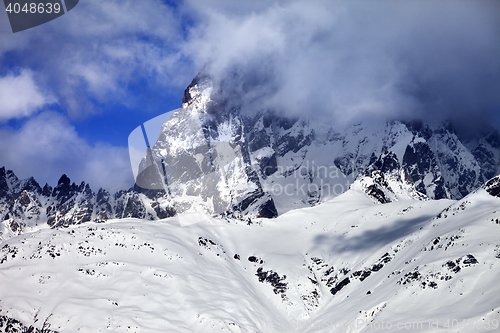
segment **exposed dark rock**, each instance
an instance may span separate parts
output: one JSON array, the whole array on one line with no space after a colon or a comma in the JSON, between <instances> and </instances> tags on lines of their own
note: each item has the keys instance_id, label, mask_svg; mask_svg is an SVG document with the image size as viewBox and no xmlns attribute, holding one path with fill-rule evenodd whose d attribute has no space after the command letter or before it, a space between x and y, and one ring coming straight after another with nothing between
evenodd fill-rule
<instances>
[{"instance_id":1,"label":"exposed dark rock","mask_svg":"<svg viewBox=\"0 0 500 333\"><path fill-rule=\"evenodd\" d=\"M174 208L168 206L166 207L162 207L162 205L158 202L153 202L151 205L151 206L155 211L158 218L161 219L172 217L176 215L176 212Z\"/></svg>"},{"instance_id":2,"label":"exposed dark rock","mask_svg":"<svg viewBox=\"0 0 500 333\"><path fill-rule=\"evenodd\" d=\"M348 153L340 157L336 157L334 160L334 164L343 174L348 175L352 174L355 170L355 163L353 163L354 156L352 153Z\"/></svg>"},{"instance_id":3,"label":"exposed dark rock","mask_svg":"<svg viewBox=\"0 0 500 333\"><path fill-rule=\"evenodd\" d=\"M345 278L340 282L333 288L330 291L332 295L333 295L337 294L340 290L350 283L350 279L349 278Z\"/></svg>"},{"instance_id":4,"label":"exposed dark rock","mask_svg":"<svg viewBox=\"0 0 500 333\"><path fill-rule=\"evenodd\" d=\"M42 191L42 195L45 197L49 197L51 194L53 190L52 187L47 184L45 184Z\"/></svg>"},{"instance_id":5,"label":"exposed dark rock","mask_svg":"<svg viewBox=\"0 0 500 333\"><path fill-rule=\"evenodd\" d=\"M286 278L286 275L283 275L283 277L280 277L277 273L272 271L273 270L267 271L263 271L262 266L257 269L256 277L257 275L258 277L259 282L266 282L271 284L273 288L273 292L276 294L282 294L282 298L287 289L287 283L283 282Z\"/></svg>"},{"instance_id":6,"label":"exposed dark rock","mask_svg":"<svg viewBox=\"0 0 500 333\"><path fill-rule=\"evenodd\" d=\"M77 190L77 185L76 187L75 183L71 184L70 180L64 173L59 180L58 185L54 188L52 193L52 197L56 197L57 201L61 204L63 204L67 201L74 195Z\"/></svg>"},{"instance_id":7,"label":"exposed dark rock","mask_svg":"<svg viewBox=\"0 0 500 333\"><path fill-rule=\"evenodd\" d=\"M382 203L382 204L391 202L391 200L387 197L383 191L376 186L377 185L371 184L373 185L368 186L366 190L366 193L370 196L376 199L378 202Z\"/></svg>"},{"instance_id":8,"label":"exposed dark rock","mask_svg":"<svg viewBox=\"0 0 500 333\"><path fill-rule=\"evenodd\" d=\"M449 261L442 265L455 273L458 273L461 269L459 265L453 261Z\"/></svg>"},{"instance_id":9,"label":"exposed dark rock","mask_svg":"<svg viewBox=\"0 0 500 333\"><path fill-rule=\"evenodd\" d=\"M464 258L463 263L466 267L472 265L478 264L478 262L477 260L473 255L469 254Z\"/></svg>"},{"instance_id":10,"label":"exposed dark rock","mask_svg":"<svg viewBox=\"0 0 500 333\"><path fill-rule=\"evenodd\" d=\"M146 209L143 202L140 198L138 193L134 192L120 191L115 194L115 200L116 204L115 213L116 218L135 218L146 219L149 217L146 213Z\"/></svg>"},{"instance_id":11,"label":"exposed dark rock","mask_svg":"<svg viewBox=\"0 0 500 333\"><path fill-rule=\"evenodd\" d=\"M407 146L403 159L403 166L409 173L409 175L413 181L417 190L418 191L432 199L441 199L448 198L446 192L445 185L440 173L438 164L434 154L426 142L416 142ZM424 181L424 179L429 173L432 174L432 182L435 186L433 192L429 192Z\"/></svg>"},{"instance_id":12,"label":"exposed dark rock","mask_svg":"<svg viewBox=\"0 0 500 333\"><path fill-rule=\"evenodd\" d=\"M255 256L250 256L249 258L248 256L248 261L256 263L262 264L265 262L262 259Z\"/></svg>"},{"instance_id":13,"label":"exposed dark rock","mask_svg":"<svg viewBox=\"0 0 500 333\"><path fill-rule=\"evenodd\" d=\"M433 133L431 129L425 124L422 121L416 120L412 121L404 122L404 123L409 130L416 136L424 138L425 140L429 140L431 137Z\"/></svg>"},{"instance_id":14,"label":"exposed dark rock","mask_svg":"<svg viewBox=\"0 0 500 333\"><path fill-rule=\"evenodd\" d=\"M9 192L9 189L7 181L7 177L5 167L1 167L3 168L0 168L0 198L6 197Z\"/></svg>"},{"instance_id":15,"label":"exposed dark rock","mask_svg":"<svg viewBox=\"0 0 500 333\"><path fill-rule=\"evenodd\" d=\"M421 275L417 268L412 272L408 272L396 283L405 285L414 281L418 281L421 279Z\"/></svg>"},{"instance_id":16,"label":"exposed dark rock","mask_svg":"<svg viewBox=\"0 0 500 333\"><path fill-rule=\"evenodd\" d=\"M47 319L43 322L41 330L32 326L28 326L20 321L9 317L5 315L0 315L0 331L7 333L56 333L58 332L50 329L50 325Z\"/></svg>"},{"instance_id":17,"label":"exposed dark rock","mask_svg":"<svg viewBox=\"0 0 500 333\"><path fill-rule=\"evenodd\" d=\"M275 206L274 202L270 197L264 204L259 207L259 212L257 216L257 217L262 218L274 218L278 216L278 212Z\"/></svg>"},{"instance_id":18,"label":"exposed dark rock","mask_svg":"<svg viewBox=\"0 0 500 333\"><path fill-rule=\"evenodd\" d=\"M98 192L96 196L95 212L96 216L96 221L104 221L110 219L113 215L113 211L110 202L110 193L105 190L101 188Z\"/></svg>"},{"instance_id":19,"label":"exposed dark rock","mask_svg":"<svg viewBox=\"0 0 500 333\"><path fill-rule=\"evenodd\" d=\"M361 275L359 279L361 280L359 281L363 281L370 276L372 272L368 270L364 270L366 271L362 271Z\"/></svg>"},{"instance_id":20,"label":"exposed dark rock","mask_svg":"<svg viewBox=\"0 0 500 333\"><path fill-rule=\"evenodd\" d=\"M500 198L500 176L496 176L488 181L483 187L490 195Z\"/></svg>"},{"instance_id":21,"label":"exposed dark rock","mask_svg":"<svg viewBox=\"0 0 500 333\"><path fill-rule=\"evenodd\" d=\"M192 96L191 91L191 89L199 83L204 81L205 80L209 78L203 69L192 81L185 90L182 100L182 103L188 103L192 100L194 96Z\"/></svg>"},{"instance_id":22,"label":"exposed dark rock","mask_svg":"<svg viewBox=\"0 0 500 333\"><path fill-rule=\"evenodd\" d=\"M383 173L388 173L399 170L400 166L396 155L392 152L388 152L388 153L383 154L372 164L368 167L369 172L374 169L379 170Z\"/></svg>"}]
</instances>

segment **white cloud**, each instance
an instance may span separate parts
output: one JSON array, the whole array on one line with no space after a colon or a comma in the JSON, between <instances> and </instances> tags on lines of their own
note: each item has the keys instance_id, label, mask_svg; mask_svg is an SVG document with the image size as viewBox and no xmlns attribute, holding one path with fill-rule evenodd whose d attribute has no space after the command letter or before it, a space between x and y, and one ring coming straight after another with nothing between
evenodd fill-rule
<instances>
[{"instance_id":1,"label":"white cloud","mask_svg":"<svg viewBox=\"0 0 500 333\"><path fill-rule=\"evenodd\" d=\"M183 38L180 14L176 14L175 10L160 0L88 0L81 1L75 9L57 19L32 29L15 34L0 34L0 66L6 52L10 52L15 58L14 64L22 63L24 67L36 68L38 78L43 78L43 86L50 86L62 108L66 110L71 118L79 118L105 111L102 105L122 104L137 107L139 97L130 92L130 87L140 81L142 87L159 94L172 86L176 89L187 86L198 70L188 66L189 61L177 52ZM182 96L178 96L179 104Z\"/></svg>"},{"instance_id":2,"label":"white cloud","mask_svg":"<svg viewBox=\"0 0 500 333\"><path fill-rule=\"evenodd\" d=\"M33 72L25 69L21 71L19 75L9 74L0 78L0 121L9 119L26 117L31 115L47 104L54 103L55 99L40 88L36 83L33 77Z\"/></svg>"},{"instance_id":3,"label":"white cloud","mask_svg":"<svg viewBox=\"0 0 500 333\"><path fill-rule=\"evenodd\" d=\"M1 164L12 170L21 178L26 178L32 176L42 185L46 182L53 186L57 184L57 180L65 173L74 181L78 183L82 181L89 183L95 192L102 186L112 192L123 189L127 189L133 185L133 178L127 148L117 147L102 143L91 145L81 138L65 117L58 113L52 112L43 112L27 121L21 129L14 131L8 128L0 129L0 148Z\"/></svg>"}]
</instances>

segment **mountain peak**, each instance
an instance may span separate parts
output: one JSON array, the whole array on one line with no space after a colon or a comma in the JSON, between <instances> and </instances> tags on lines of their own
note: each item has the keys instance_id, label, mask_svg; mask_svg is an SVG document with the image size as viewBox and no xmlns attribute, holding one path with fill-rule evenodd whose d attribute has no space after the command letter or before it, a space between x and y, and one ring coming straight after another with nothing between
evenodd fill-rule
<instances>
[{"instance_id":1,"label":"mountain peak","mask_svg":"<svg viewBox=\"0 0 500 333\"><path fill-rule=\"evenodd\" d=\"M65 174L63 174L60 178L58 182L58 186L60 185L64 185L69 186L71 182L69 177Z\"/></svg>"},{"instance_id":2,"label":"mountain peak","mask_svg":"<svg viewBox=\"0 0 500 333\"><path fill-rule=\"evenodd\" d=\"M197 97L202 89L196 88L199 86L204 86L204 87L211 83L211 79L210 77L205 71L201 71L192 81L185 90L182 100L183 105L184 104L189 104L193 99Z\"/></svg>"}]
</instances>

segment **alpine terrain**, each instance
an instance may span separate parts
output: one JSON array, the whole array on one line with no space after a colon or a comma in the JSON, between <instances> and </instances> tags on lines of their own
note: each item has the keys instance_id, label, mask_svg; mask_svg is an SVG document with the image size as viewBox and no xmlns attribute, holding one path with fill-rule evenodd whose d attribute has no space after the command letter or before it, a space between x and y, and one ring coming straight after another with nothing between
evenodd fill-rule
<instances>
[{"instance_id":1,"label":"alpine terrain","mask_svg":"<svg viewBox=\"0 0 500 333\"><path fill-rule=\"evenodd\" d=\"M181 105L161 127L153 145L143 151L134 188L112 194L101 188L96 194L85 181L77 186L64 174L55 187L39 184L32 178L20 181L13 171L0 168L0 332L373 332L397 331L420 332L495 332L499 329L500 307L498 284L500 271L500 132L486 129L483 136L462 138L449 123L430 124L417 121L362 122L341 128L306 118L291 118L272 110L244 111L236 98L229 100L208 75L199 74L186 89Z\"/></svg>"}]
</instances>

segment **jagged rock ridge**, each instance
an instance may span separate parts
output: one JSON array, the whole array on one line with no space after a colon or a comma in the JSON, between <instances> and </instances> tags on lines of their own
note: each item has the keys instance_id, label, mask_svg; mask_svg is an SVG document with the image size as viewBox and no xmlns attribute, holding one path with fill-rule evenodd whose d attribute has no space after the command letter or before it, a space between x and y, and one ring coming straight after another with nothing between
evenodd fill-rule
<instances>
[{"instance_id":1,"label":"jagged rock ridge","mask_svg":"<svg viewBox=\"0 0 500 333\"><path fill-rule=\"evenodd\" d=\"M132 188L127 191L120 191L113 195L101 188L96 194L84 181L78 186L65 175L60 178L57 185L53 188L47 184L43 188L32 178L20 181L13 171L1 167L0 172L0 221L3 221L1 225L0 236L5 237L21 233L25 227L35 227L47 224L51 227L62 227L91 221L100 222L110 219L131 217L145 219L154 219L163 218L175 215L174 211L164 203L161 204Z\"/></svg>"}]
</instances>

